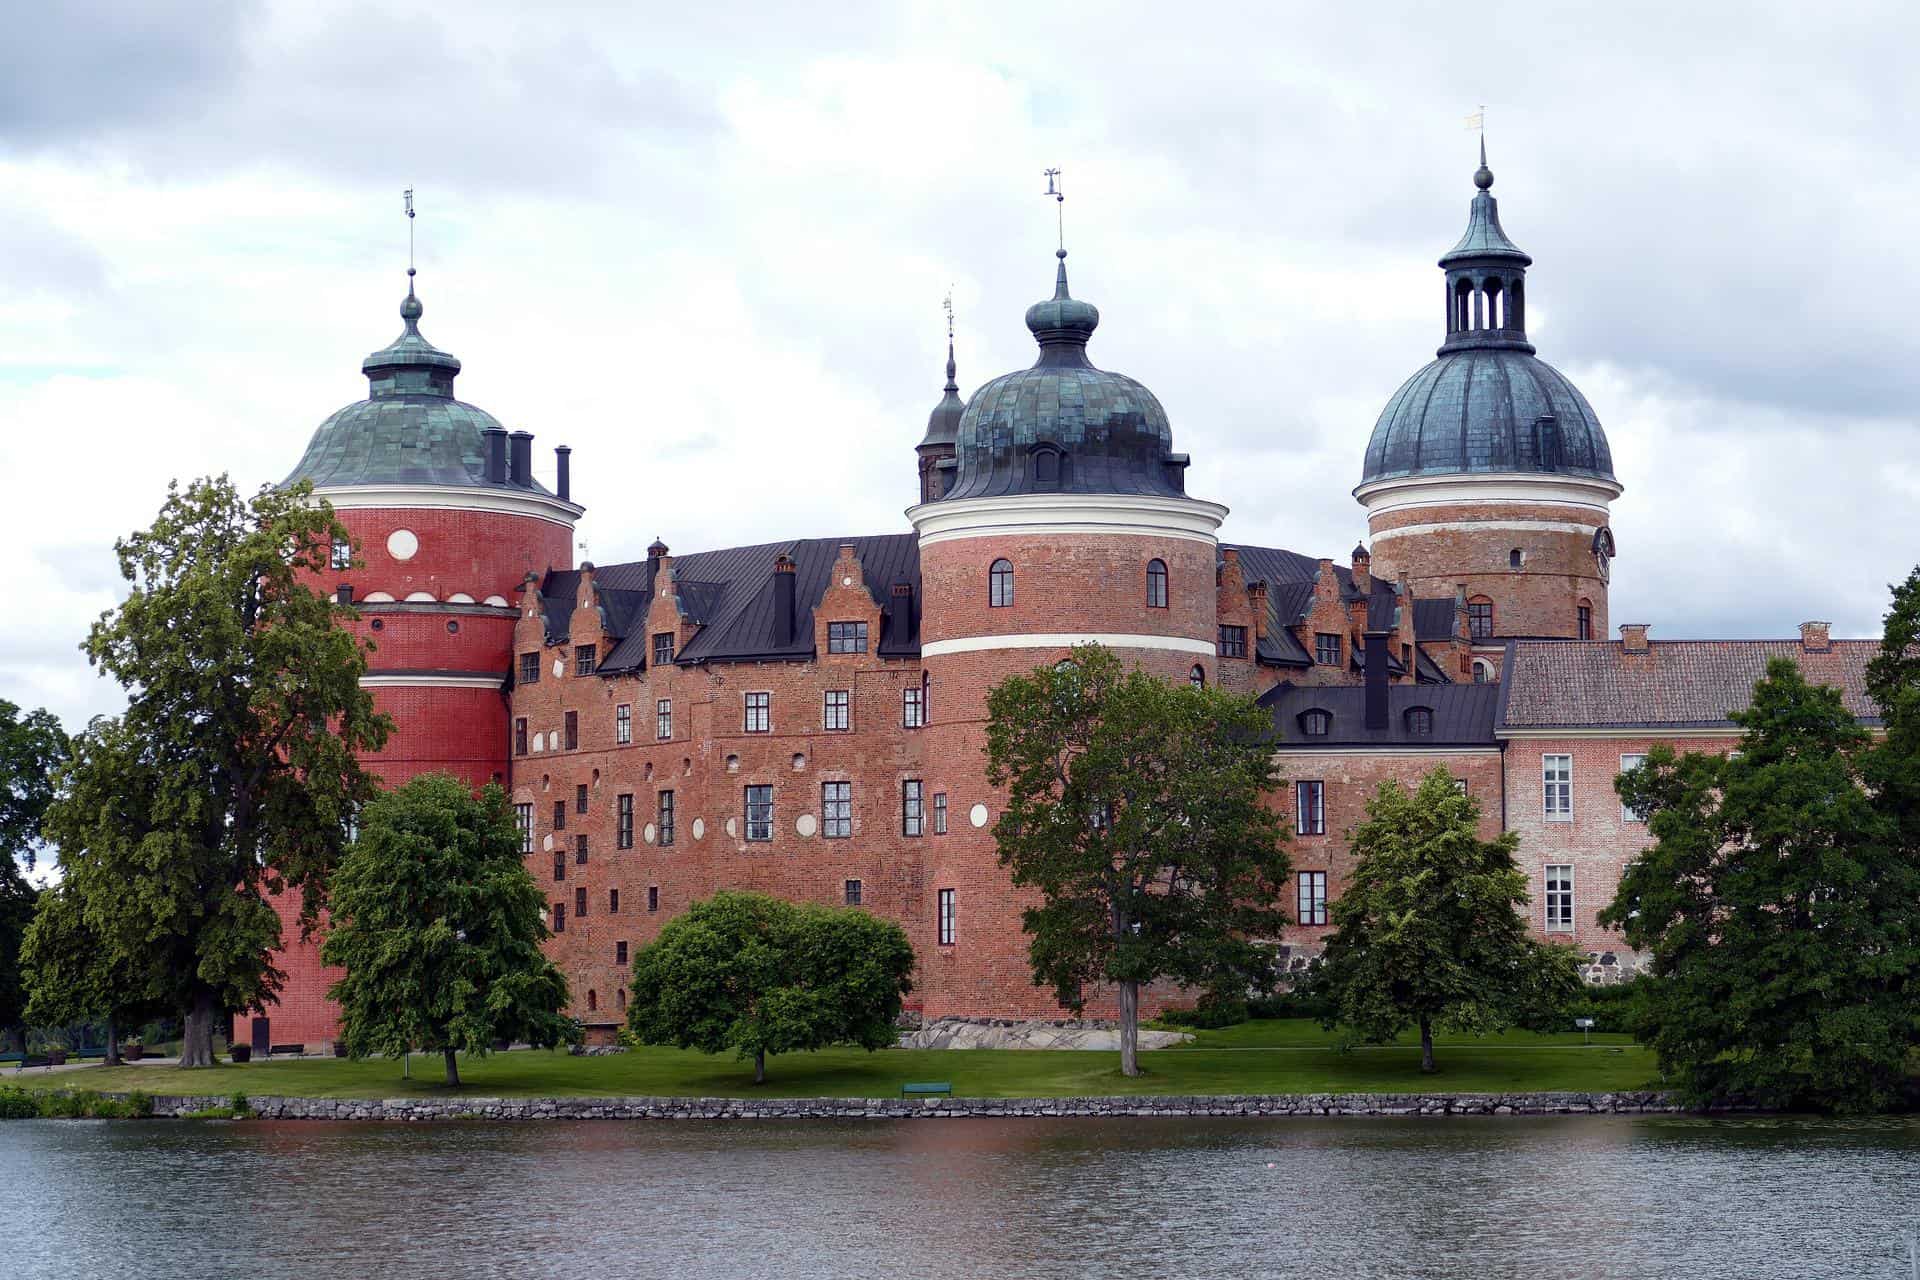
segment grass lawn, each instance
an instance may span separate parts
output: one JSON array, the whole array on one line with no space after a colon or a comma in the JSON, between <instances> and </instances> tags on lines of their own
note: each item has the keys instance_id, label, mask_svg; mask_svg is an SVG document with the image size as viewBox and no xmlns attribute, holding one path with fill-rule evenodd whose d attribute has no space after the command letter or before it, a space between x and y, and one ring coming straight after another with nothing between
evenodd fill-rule
<instances>
[{"instance_id":1,"label":"grass lawn","mask_svg":"<svg viewBox=\"0 0 1920 1280\"><path fill-rule=\"evenodd\" d=\"M1414 1044L1362 1048L1343 1054L1331 1047L1332 1035L1307 1020L1270 1020L1200 1034L1191 1046L1141 1054L1146 1075L1130 1080L1119 1075L1117 1054L1085 1051L887 1050L872 1054L850 1048L770 1057L766 1085L752 1085L750 1062L655 1047L610 1056L574 1057L561 1052L523 1050L461 1060L462 1093L479 1097L642 1095L769 1097L892 1097L905 1081L951 1081L956 1096L1025 1097L1149 1094L1622 1090L1651 1087L1653 1057L1619 1037L1596 1037L1593 1047L1583 1047L1578 1036L1513 1033L1487 1038L1441 1037L1436 1040L1437 1075L1421 1076ZM391 1060L287 1059L190 1071L167 1066L137 1065L10 1077L5 1082L35 1088L142 1090L156 1094L232 1094L386 1098L445 1096L442 1062L435 1056L415 1055L410 1081Z\"/></svg>"}]
</instances>

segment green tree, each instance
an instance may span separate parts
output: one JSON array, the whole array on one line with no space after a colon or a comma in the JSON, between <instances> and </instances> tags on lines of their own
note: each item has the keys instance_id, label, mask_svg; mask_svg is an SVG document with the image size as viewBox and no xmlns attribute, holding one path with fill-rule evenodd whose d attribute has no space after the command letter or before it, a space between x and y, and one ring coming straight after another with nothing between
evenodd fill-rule
<instances>
[{"instance_id":1,"label":"green tree","mask_svg":"<svg viewBox=\"0 0 1920 1280\"><path fill-rule=\"evenodd\" d=\"M303 932L317 923L352 815L375 790L356 753L380 748L390 727L360 684L367 648L337 621L351 612L314 589L344 528L305 485L243 497L225 477L172 486L154 525L115 543L129 598L97 620L84 646L90 659L129 690L125 714L97 720L80 738L45 823L88 926L119 965L166 974L165 999L185 1020L182 1066L211 1066L214 1024L225 1014L271 1002L285 978L268 959L282 937L271 894L297 895Z\"/></svg>"},{"instance_id":2,"label":"green tree","mask_svg":"<svg viewBox=\"0 0 1920 1280\"><path fill-rule=\"evenodd\" d=\"M1273 973L1273 947L1287 919L1279 906L1289 869L1281 820L1264 801L1273 784L1270 716L1251 699L1125 669L1112 652L1090 644L1053 667L1007 678L989 693L987 743L990 782L1007 789L1008 800L995 829L999 858L1016 886L1038 891L1039 903L1022 911L1032 973L1077 1012L1089 985L1112 984L1119 1000L1122 1074L1136 1076L1139 987L1163 978L1218 992L1267 985Z\"/></svg>"},{"instance_id":3,"label":"green tree","mask_svg":"<svg viewBox=\"0 0 1920 1280\"><path fill-rule=\"evenodd\" d=\"M1737 757L1653 749L1644 767L1622 776L1617 785L1624 802L1647 816L1653 844L1628 870L1601 921L1620 926L1630 944L1652 954L1653 981L1645 987L1636 1033L1656 1049L1662 1068L1694 1102L1742 1098L1767 1106L1859 1111L1885 1107L1906 1088L1908 1053L1920 1028L1920 863L1897 841L1898 827L1865 782L1874 755L1868 735L1833 688L1811 685L1793 661L1775 658L1756 687L1750 707L1732 717L1744 729Z\"/></svg>"},{"instance_id":4,"label":"green tree","mask_svg":"<svg viewBox=\"0 0 1920 1280\"><path fill-rule=\"evenodd\" d=\"M1342 1024L1367 1042L1389 1042L1411 1026L1419 1029L1423 1072L1434 1072L1433 1031L1436 1026L1475 1034L1501 1029L1571 999L1579 987L1577 960L1569 947L1540 944L1529 936L1526 920L1527 880L1514 861L1518 837L1509 831L1492 840L1481 839L1479 801L1459 791L1446 769L1436 768L1411 792L1395 781L1384 781L1367 803L1367 819L1350 830L1347 843L1356 863L1348 885L1330 911L1335 929L1314 979L1330 1003L1329 1025Z\"/></svg>"},{"instance_id":5,"label":"green tree","mask_svg":"<svg viewBox=\"0 0 1920 1280\"><path fill-rule=\"evenodd\" d=\"M44 709L21 715L19 706L0 698L0 1037L22 1021L27 995L19 959L23 937L33 917L38 893L24 873L34 867L44 813L54 797L53 775L69 753L69 740L57 719Z\"/></svg>"},{"instance_id":6,"label":"green tree","mask_svg":"<svg viewBox=\"0 0 1920 1280\"><path fill-rule=\"evenodd\" d=\"M666 923L657 938L635 956L628 1021L630 1038L645 1044L662 1044L714 1053L730 1049L754 1062L754 1083L764 1083L767 1054L807 1051L844 1043L875 1050L896 1044L902 996L912 989L913 949L899 926L857 909L792 903L757 893L722 891Z\"/></svg>"},{"instance_id":7,"label":"green tree","mask_svg":"<svg viewBox=\"0 0 1920 1280\"><path fill-rule=\"evenodd\" d=\"M167 1011L156 995L161 975L150 964L129 965L127 956L103 945L87 923L80 894L67 882L44 889L23 943L21 963L32 996L25 1011L29 1024L41 1028L105 1022L107 1065L119 1065L119 1033L126 1028L136 1028Z\"/></svg>"},{"instance_id":8,"label":"green tree","mask_svg":"<svg viewBox=\"0 0 1920 1280\"><path fill-rule=\"evenodd\" d=\"M341 1008L342 1037L350 1056L400 1055L416 1049L443 1054L448 1087L459 1086L456 1052L484 1055L496 1040L524 1040L542 1048L575 1038L578 1030L563 1013L569 997L566 980L540 947L550 935L542 917L543 895L525 865L513 813L501 786L489 785L476 797L466 783L447 775L424 775L372 800L365 808L359 836L334 874L323 961L347 970L328 992Z\"/></svg>"},{"instance_id":9,"label":"green tree","mask_svg":"<svg viewBox=\"0 0 1920 1280\"><path fill-rule=\"evenodd\" d=\"M1916 569L1905 581L1892 589L1892 602L1885 617L1882 645L1865 672L1867 691L1885 726L1884 740L1867 756L1865 769L1870 791L1876 796L1878 809L1894 824L1893 837L1909 861L1920 861L1920 569Z\"/></svg>"}]
</instances>

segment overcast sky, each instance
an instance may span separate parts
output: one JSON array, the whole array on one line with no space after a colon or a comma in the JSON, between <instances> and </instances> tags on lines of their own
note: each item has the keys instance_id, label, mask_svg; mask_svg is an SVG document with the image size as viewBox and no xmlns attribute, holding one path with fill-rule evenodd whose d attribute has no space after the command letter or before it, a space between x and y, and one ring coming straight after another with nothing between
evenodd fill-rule
<instances>
[{"instance_id":1,"label":"overcast sky","mask_svg":"<svg viewBox=\"0 0 1920 1280\"><path fill-rule=\"evenodd\" d=\"M1780 636L1817 617L1844 635L1876 634L1887 587L1917 561L1920 133L1919 23L1906 5L1414 4L609 5L57 4L11 1L0 57L0 465L12 486L0 516L14 565L0 636L0 697L55 709L73 728L119 701L76 650L89 621L117 597L111 539L151 520L169 477L228 471L245 487L283 478L322 418L366 391L358 362L397 333L407 247L400 191L416 187L423 332L465 362L459 395L535 436L539 472L569 443L591 558L637 559L655 534L682 552L761 540L905 530L917 441L941 386L943 294L954 290L962 391L1032 360L1023 308L1050 292L1054 220L1041 169L1063 168L1073 291L1102 308L1094 362L1141 378L1166 404L1194 494L1230 504L1229 538L1342 557L1365 528L1351 492L1375 415L1442 337L1440 255L1464 227L1475 156L1462 118L1483 102L1505 229L1533 257L1528 320L1541 355L1581 385L1608 431L1621 481L1612 615L1670 636Z\"/></svg>"}]
</instances>

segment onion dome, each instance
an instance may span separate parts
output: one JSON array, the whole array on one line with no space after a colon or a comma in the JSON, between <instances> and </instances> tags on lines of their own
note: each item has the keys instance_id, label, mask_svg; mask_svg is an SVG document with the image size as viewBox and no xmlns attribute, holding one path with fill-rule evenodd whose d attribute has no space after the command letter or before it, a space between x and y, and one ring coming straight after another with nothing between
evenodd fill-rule
<instances>
[{"instance_id":1,"label":"onion dome","mask_svg":"<svg viewBox=\"0 0 1920 1280\"><path fill-rule=\"evenodd\" d=\"M968 401L955 436L958 472L946 499L1054 492L1184 496L1185 455L1171 453L1171 431L1164 408L1150 390L1134 379L1092 366L1085 349L1100 320L1097 307L1070 296L1063 249L1059 253L1054 296L1029 307L1024 318L1040 349L1034 366L1000 376L980 387Z\"/></svg>"},{"instance_id":2,"label":"onion dome","mask_svg":"<svg viewBox=\"0 0 1920 1280\"><path fill-rule=\"evenodd\" d=\"M1507 237L1500 223L1483 143L1466 233L1437 263L1446 272L1447 335L1434 360L1402 385L1380 415L1367 447L1361 484L1409 476L1491 473L1544 473L1594 477L1614 482L1610 449L1600 423L1586 399L1564 375L1536 357L1525 331L1525 272L1533 260Z\"/></svg>"},{"instance_id":3,"label":"onion dome","mask_svg":"<svg viewBox=\"0 0 1920 1280\"><path fill-rule=\"evenodd\" d=\"M302 458L282 485L308 479L317 488L395 484L488 486L486 432L506 430L487 412L454 398L453 383L462 366L458 357L434 347L418 330L424 309L412 287L410 267L409 291L400 308L404 331L388 345L366 357L361 367L369 382L369 397L341 408L318 426ZM530 478L524 483L495 486L542 493L549 492Z\"/></svg>"},{"instance_id":4,"label":"onion dome","mask_svg":"<svg viewBox=\"0 0 1920 1280\"><path fill-rule=\"evenodd\" d=\"M960 396L956 379L957 371L952 337L950 333L945 383L942 398L930 414L925 435L917 448L922 451L931 448L951 448L956 440L960 423L966 406Z\"/></svg>"}]
</instances>

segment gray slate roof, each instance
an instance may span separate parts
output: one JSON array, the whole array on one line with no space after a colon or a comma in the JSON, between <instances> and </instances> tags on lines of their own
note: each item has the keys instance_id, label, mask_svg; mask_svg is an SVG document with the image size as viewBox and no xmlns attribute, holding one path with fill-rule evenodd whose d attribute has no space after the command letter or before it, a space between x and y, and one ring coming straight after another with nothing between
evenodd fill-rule
<instances>
[{"instance_id":1,"label":"gray slate roof","mask_svg":"<svg viewBox=\"0 0 1920 1280\"><path fill-rule=\"evenodd\" d=\"M1388 727L1374 732L1365 728L1365 686L1306 687L1282 684L1264 694L1258 701L1271 712L1279 750L1324 750L1329 748L1403 746L1453 747L1495 745L1494 726L1500 686L1492 684L1392 685L1388 687ZM1310 709L1328 711L1332 717L1328 735L1307 737L1299 717ZM1408 733L1406 711L1421 706L1433 711L1433 733L1418 736Z\"/></svg>"}]
</instances>

